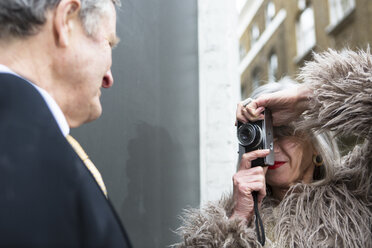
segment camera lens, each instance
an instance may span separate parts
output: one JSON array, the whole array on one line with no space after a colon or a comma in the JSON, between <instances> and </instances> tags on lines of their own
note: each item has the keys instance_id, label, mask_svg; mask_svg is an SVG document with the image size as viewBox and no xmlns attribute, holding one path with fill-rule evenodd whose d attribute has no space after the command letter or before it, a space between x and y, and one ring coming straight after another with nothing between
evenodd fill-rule
<instances>
[{"instance_id":1,"label":"camera lens","mask_svg":"<svg viewBox=\"0 0 372 248\"><path fill-rule=\"evenodd\" d=\"M260 143L261 139L261 131L259 127L250 123L247 123L242 125L238 128L238 132L237 134L240 144L244 146L255 147Z\"/></svg>"},{"instance_id":2,"label":"camera lens","mask_svg":"<svg viewBox=\"0 0 372 248\"><path fill-rule=\"evenodd\" d=\"M255 133L255 131L251 124L245 124L241 126L238 131L238 138L241 144L245 146L247 146L251 144L254 140L256 131Z\"/></svg>"}]
</instances>

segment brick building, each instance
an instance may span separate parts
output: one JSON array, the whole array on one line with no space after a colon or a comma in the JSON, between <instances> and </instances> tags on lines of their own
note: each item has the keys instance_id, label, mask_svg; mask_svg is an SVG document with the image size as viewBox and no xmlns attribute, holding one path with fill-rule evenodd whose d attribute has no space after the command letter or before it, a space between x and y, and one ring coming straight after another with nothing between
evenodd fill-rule
<instances>
[{"instance_id":1,"label":"brick building","mask_svg":"<svg viewBox=\"0 0 372 248\"><path fill-rule=\"evenodd\" d=\"M366 48L372 39L372 0L237 0L239 14L238 27L240 61L239 68L242 98L246 97L257 87L269 81L276 81L287 75L295 78L299 68L303 65L305 61L311 59L312 51L320 52L330 48L340 49L347 46L352 49L361 48Z\"/></svg>"}]
</instances>

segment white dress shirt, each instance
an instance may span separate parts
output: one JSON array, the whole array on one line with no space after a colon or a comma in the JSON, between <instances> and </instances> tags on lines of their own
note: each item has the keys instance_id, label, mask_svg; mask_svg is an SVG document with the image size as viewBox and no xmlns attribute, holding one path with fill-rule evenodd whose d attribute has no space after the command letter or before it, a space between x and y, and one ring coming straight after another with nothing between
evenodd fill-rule
<instances>
[{"instance_id":1,"label":"white dress shirt","mask_svg":"<svg viewBox=\"0 0 372 248\"><path fill-rule=\"evenodd\" d=\"M26 79L25 79L11 70L11 69L4 65L0 64L0 73L5 73L12 74L21 78L25 80L29 83L36 88L43 98L49 108L57 123L61 131L65 137L69 134L70 130L66 119L61 109L58 105L57 103L47 91L39 87Z\"/></svg>"}]
</instances>

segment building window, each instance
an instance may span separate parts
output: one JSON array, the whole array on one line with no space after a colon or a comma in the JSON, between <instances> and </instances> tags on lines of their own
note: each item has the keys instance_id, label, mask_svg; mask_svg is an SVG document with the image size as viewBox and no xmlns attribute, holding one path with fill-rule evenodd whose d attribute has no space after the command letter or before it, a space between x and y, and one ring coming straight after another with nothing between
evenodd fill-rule
<instances>
[{"instance_id":1,"label":"building window","mask_svg":"<svg viewBox=\"0 0 372 248\"><path fill-rule=\"evenodd\" d=\"M241 99L243 100L247 98L248 98L247 89L246 83L244 82L241 86Z\"/></svg>"},{"instance_id":2,"label":"building window","mask_svg":"<svg viewBox=\"0 0 372 248\"><path fill-rule=\"evenodd\" d=\"M298 0L298 8L301 12L302 11L306 8L306 0Z\"/></svg>"},{"instance_id":3,"label":"building window","mask_svg":"<svg viewBox=\"0 0 372 248\"><path fill-rule=\"evenodd\" d=\"M330 19L330 23L331 25L335 25L343 19L351 10L355 8L355 0L328 0L329 4Z\"/></svg>"},{"instance_id":4,"label":"building window","mask_svg":"<svg viewBox=\"0 0 372 248\"><path fill-rule=\"evenodd\" d=\"M255 68L253 71L252 76L252 88L251 86L252 91L253 91L259 87L260 85L260 72L259 68Z\"/></svg>"},{"instance_id":5,"label":"building window","mask_svg":"<svg viewBox=\"0 0 372 248\"><path fill-rule=\"evenodd\" d=\"M257 41L258 41L260 34L259 28L258 28L257 24L253 24L251 30L251 46L252 48Z\"/></svg>"},{"instance_id":6,"label":"building window","mask_svg":"<svg viewBox=\"0 0 372 248\"><path fill-rule=\"evenodd\" d=\"M247 52L245 47L246 46L240 43L239 46L239 53L240 61L243 60L243 59L245 56Z\"/></svg>"},{"instance_id":7,"label":"building window","mask_svg":"<svg viewBox=\"0 0 372 248\"><path fill-rule=\"evenodd\" d=\"M271 82L275 82L277 79L278 63L278 59L277 55L273 52L272 52L269 58L268 69L268 81Z\"/></svg>"},{"instance_id":8,"label":"building window","mask_svg":"<svg viewBox=\"0 0 372 248\"><path fill-rule=\"evenodd\" d=\"M266 23L266 28L269 25L274 18L275 16L275 6L273 2L271 1L269 1L266 7L266 14L265 12L266 16L265 15Z\"/></svg>"},{"instance_id":9,"label":"building window","mask_svg":"<svg viewBox=\"0 0 372 248\"><path fill-rule=\"evenodd\" d=\"M306 6L303 11L301 11L296 25L297 47L297 54L298 56L302 56L306 54L316 43L315 29L314 14L313 10L311 6Z\"/></svg>"}]
</instances>

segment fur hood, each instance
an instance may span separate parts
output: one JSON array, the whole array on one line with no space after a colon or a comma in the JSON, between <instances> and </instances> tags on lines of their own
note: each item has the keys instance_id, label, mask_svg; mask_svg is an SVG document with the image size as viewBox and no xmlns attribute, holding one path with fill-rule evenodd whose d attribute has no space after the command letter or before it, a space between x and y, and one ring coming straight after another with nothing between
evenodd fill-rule
<instances>
[{"instance_id":1,"label":"fur hood","mask_svg":"<svg viewBox=\"0 0 372 248\"><path fill-rule=\"evenodd\" d=\"M305 118L301 123L301 128L310 128L319 132L332 130L339 136L353 135L357 137L360 144L355 146L352 151L342 158L341 162L334 162L335 172L330 181L325 184L311 185L299 184L292 186L284 199L280 203L268 196L264 199L260 211L265 226L266 236L266 247L372 247L372 144L372 57L369 50L356 52L345 50L338 52L329 50L320 54L314 54L314 61L307 63L300 73L300 78L313 89L315 95L312 100L311 107L305 114ZM236 220L229 220L234 204L231 196L227 196L215 203L210 203L200 209L192 209L186 210L182 218L183 224L177 231L183 241L175 247L262 247L257 241L255 228L253 222L249 225L242 225Z\"/></svg>"}]
</instances>

